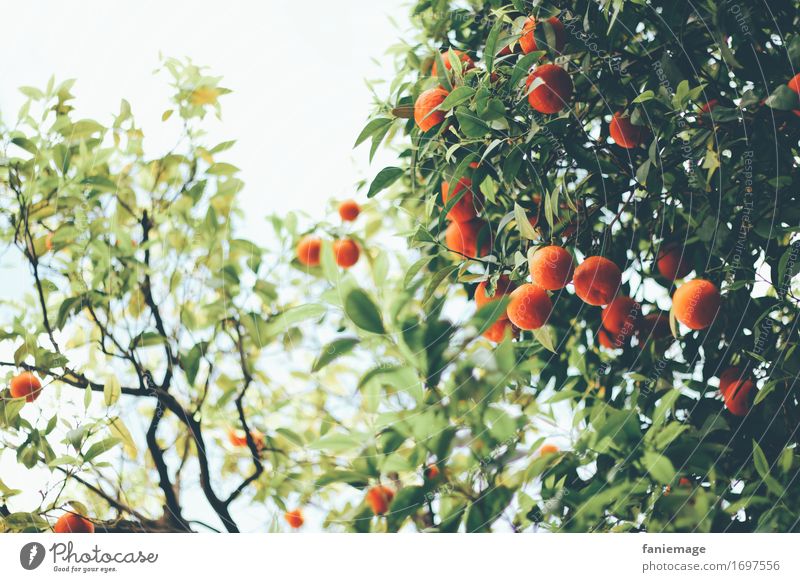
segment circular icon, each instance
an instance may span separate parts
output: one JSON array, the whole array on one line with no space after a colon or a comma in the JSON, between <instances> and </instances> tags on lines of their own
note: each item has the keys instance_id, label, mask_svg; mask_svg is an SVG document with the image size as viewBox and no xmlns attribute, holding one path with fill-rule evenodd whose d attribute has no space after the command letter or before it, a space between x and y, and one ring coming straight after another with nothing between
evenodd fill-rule
<instances>
[{"instance_id":1,"label":"circular icon","mask_svg":"<svg viewBox=\"0 0 800 582\"><path fill-rule=\"evenodd\" d=\"M23 546L20 552L20 562L23 568L27 570L33 570L42 564L45 557L45 549L43 545L37 542L30 542Z\"/></svg>"}]
</instances>

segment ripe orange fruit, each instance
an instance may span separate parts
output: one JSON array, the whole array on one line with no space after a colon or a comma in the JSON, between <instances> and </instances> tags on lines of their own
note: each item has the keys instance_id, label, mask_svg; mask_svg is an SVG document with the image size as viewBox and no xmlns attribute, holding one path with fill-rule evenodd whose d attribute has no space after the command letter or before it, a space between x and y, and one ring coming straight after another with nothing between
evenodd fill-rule
<instances>
[{"instance_id":1,"label":"ripe orange fruit","mask_svg":"<svg viewBox=\"0 0 800 582\"><path fill-rule=\"evenodd\" d=\"M424 475L425 479L429 480L433 480L437 478L440 474L440 470L436 464L430 464L425 467L424 471Z\"/></svg>"},{"instance_id":2,"label":"ripe orange fruit","mask_svg":"<svg viewBox=\"0 0 800 582\"><path fill-rule=\"evenodd\" d=\"M670 336L671 332L668 315L659 311L647 315L640 319L636 334L643 350L648 341L657 341Z\"/></svg>"},{"instance_id":3,"label":"ripe orange fruit","mask_svg":"<svg viewBox=\"0 0 800 582\"><path fill-rule=\"evenodd\" d=\"M630 326L624 327L618 332L615 333L608 330L601 326L601 328L598 334L598 341L601 346L611 350L620 349L624 349L630 345L630 340L633 336L634 328Z\"/></svg>"},{"instance_id":4,"label":"ripe orange fruit","mask_svg":"<svg viewBox=\"0 0 800 582\"><path fill-rule=\"evenodd\" d=\"M562 247L554 245L550 245L537 249L532 257L529 264L532 282L541 287L548 290L556 290L564 288L572 279L574 270L574 263L572 255Z\"/></svg>"},{"instance_id":5,"label":"ripe orange fruit","mask_svg":"<svg viewBox=\"0 0 800 582\"><path fill-rule=\"evenodd\" d=\"M610 126L610 135L614 143L624 148L631 149L636 147L643 143L649 132L646 127L632 124L629 117L623 117L621 111L614 114Z\"/></svg>"},{"instance_id":6,"label":"ripe orange fruit","mask_svg":"<svg viewBox=\"0 0 800 582\"><path fill-rule=\"evenodd\" d=\"M525 87L530 87L536 79L540 79L544 82L538 84L528 94L528 100L530 107L541 113L550 114L557 113L566 107L572 96L573 84L569 75L563 68L552 64L546 64L538 67L528 76Z\"/></svg>"},{"instance_id":7,"label":"ripe orange fruit","mask_svg":"<svg viewBox=\"0 0 800 582\"><path fill-rule=\"evenodd\" d=\"M707 114L711 112L719 103L717 99L712 99L706 103L702 106L701 107L701 112Z\"/></svg>"},{"instance_id":8,"label":"ripe orange fruit","mask_svg":"<svg viewBox=\"0 0 800 582\"><path fill-rule=\"evenodd\" d=\"M494 294L491 298L486 294L487 281L482 281L477 287L474 294L474 300L478 309L491 302L496 300L514 290L515 286L506 275L501 275L496 282ZM507 319L506 313L499 314L499 320Z\"/></svg>"},{"instance_id":9,"label":"ripe orange fruit","mask_svg":"<svg viewBox=\"0 0 800 582\"><path fill-rule=\"evenodd\" d=\"M352 200L346 200L341 202L338 208L338 212L342 220L350 222L356 220L360 213L360 207L356 201Z\"/></svg>"},{"instance_id":10,"label":"ripe orange fruit","mask_svg":"<svg viewBox=\"0 0 800 582\"><path fill-rule=\"evenodd\" d=\"M720 307L722 299L718 289L712 282L702 279L694 279L678 287L673 296L672 303L675 316L677 320L694 330L706 329L713 321Z\"/></svg>"},{"instance_id":11,"label":"ripe orange fruit","mask_svg":"<svg viewBox=\"0 0 800 582\"><path fill-rule=\"evenodd\" d=\"M524 284L511 293L511 299L507 309L508 319L516 326L524 330L533 330L542 327L550 316L553 306L551 299L545 290L533 284Z\"/></svg>"},{"instance_id":12,"label":"ripe orange fruit","mask_svg":"<svg viewBox=\"0 0 800 582\"><path fill-rule=\"evenodd\" d=\"M735 416L742 417L746 415L750 409L750 394L755 386L754 382L750 378L736 380L730 383L723 395L726 408Z\"/></svg>"},{"instance_id":13,"label":"ripe orange fruit","mask_svg":"<svg viewBox=\"0 0 800 582\"><path fill-rule=\"evenodd\" d=\"M541 447L539 451L539 455L542 456L559 452L558 447L552 444L546 444Z\"/></svg>"},{"instance_id":14,"label":"ripe orange fruit","mask_svg":"<svg viewBox=\"0 0 800 582\"><path fill-rule=\"evenodd\" d=\"M479 236L486 223L478 219L466 222L451 222L448 226L445 232L445 244L450 250L470 258L477 258L488 253L490 246L490 242L484 243L478 250L478 242Z\"/></svg>"},{"instance_id":15,"label":"ripe orange fruit","mask_svg":"<svg viewBox=\"0 0 800 582\"><path fill-rule=\"evenodd\" d=\"M495 343L501 343L505 338L507 329L511 329L511 336L513 337L516 331L510 321L505 316L504 318L499 319L486 330L482 335L486 338Z\"/></svg>"},{"instance_id":16,"label":"ripe orange fruit","mask_svg":"<svg viewBox=\"0 0 800 582\"><path fill-rule=\"evenodd\" d=\"M360 255L360 250L358 244L351 239L341 239L343 240L338 240L333 243L333 252L337 265L344 268L349 268L356 264Z\"/></svg>"},{"instance_id":17,"label":"ripe orange fruit","mask_svg":"<svg viewBox=\"0 0 800 582\"><path fill-rule=\"evenodd\" d=\"M671 243L661 248L658 253L656 259L656 265L658 270L662 277L672 281L683 278L693 269L684 247L676 243Z\"/></svg>"},{"instance_id":18,"label":"ripe orange fruit","mask_svg":"<svg viewBox=\"0 0 800 582\"><path fill-rule=\"evenodd\" d=\"M378 485L373 487L367 492L366 501L375 515L382 515L386 513L394 497L395 493L390 487L383 485Z\"/></svg>"},{"instance_id":19,"label":"ripe orange fruit","mask_svg":"<svg viewBox=\"0 0 800 582\"><path fill-rule=\"evenodd\" d=\"M719 387L720 393L724 395L732 384L746 378L746 376L741 368L736 366L731 366L722 372L720 375Z\"/></svg>"},{"instance_id":20,"label":"ripe orange fruit","mask_svg":"<svg viewBox=\"0 0 800 582\"><path fill-rule=\"evenodd\" d=\"M700 111L700 116L698 120L698 125L703 125L703 117L709 117L713 124L713 117L712 113L713 109L719 105L718 99L712 99L706 103L701 106Z\"/></svg>"},{"instance_id":21,"label":"ripe orange fruit","mask_svg":"<svg viewBox=\"0 0 800 582\"><path fill-rule=\"evenodd\" d=\"M679 477L678 485L682 487L689 487L692 485L692 481L689 478L685 477L681 477L680 479Z\"/></svg>"},{"instance_id":22,"label":"ripe orange fruit","mask_svg":"<svg viewBox=\"0 0 800 582\"><path fill-rule=\"evenodd\" d=\"M462 70L465 71L474 68L474 61L469 55L462 51L453 49L452 51L462 63ZM448 50L441 53L442 60L444 63L445 69L449 71L452 70L452 65L449 57ZM437 63L435 58L431 70L431 76L436 77L438 73Z\"/></svg>"},{"instance_id":23,"label":"ripe orange fruit","mask_svg":"<svg viewBox=\"0 0 800 582\"><path fill-rule=\"evenodd\" d=\"M85 517L72 513L64 513L56 522L52 530L56 533L95 533L95 527L93 523Z\"/></svg>"},{"instance_id":24,"label":"ripe orange fruit","mask_svg":"<svg viewBox=\"0 0 800 582\"><path fill-rule=\"evenodd\" d=\"M800 73L796 74L787 84L790 89L797 94L800 95ZM796 116L800 116L800 110L793 110L793 112Z\"/></svg>"},{"instance_id":25,"label":"ripe orange fruit","mask_svg":"<svg viewBox=\"0 0 800 582\"><path fill-rule=\"evenodd\" d=\"M319 238L311 236L306 236L300 240L296 248L296 255L299 262L307 266L318 266L320 263L321 241Z\"/></svg>"},{"instance_id":26,"label":"ripe orange fruit","mask_svg":"<svg viewBox=\"0 0 800 582\"><path fill-rule=\"evenodd\" d=\"M32 402L38 398L41 393L41 382L35 375L30 372L23 372L12 378L10 382L10 393L13 398L25 398L27 402Z\"/></svg>"},{"instance_id":27,"label":"ripe orange fruit","mask_svg":"<svg viewBox=\"0 0 800 582\"><path fill-rule=\"evenodd\" d=\"M480 195L476 195L472 189L472 181L468 178L461 178L456 184L451 194L449 190L449 182L443 181L441 185L442 200L445 205L452 198L461 195L460 199L454 204L447 214L447 218L454 221L465 222L476 218L481 206Z\"/></svg>"},{"instance_id":28,"label":"ripe orange fruit","mask_svg":"<svg viewBox=\"0 0 800 582\"><path fill-rule=\"evenodd\" d=\"M535 30L537 23L536 17L531 16L525 21L519 43L523 53L527 54L538 50L535 35ZM555 34L555 47L546 47L553 49L558 53L562 53L565 43L565 31L563 23L557 17L551 17L546 21L553 27Z\"/></svg>"},{"instance_id":29,"label":"ripe orange fruit","mask_svg":"<svg viewBox=\"0 0 800 582\"><path fill-rule=\"evenodd\" d=\"M415 122L422 131L426 132L443 121L445 116L445 112L440 110L435 110L444 100L450 93L441 87L437 87L424 91L418 98L414 107L414 114Z\"/></svg>"},{"instance_id":30,"label":"ripe orange fruit","mask_svg":"<svg viewBox=\"0 0 800 582\"><path fill-rule=\"evenodd\" d=\"M641 305L632 298L624 296L616 296L603 310L601 316L602 323L604 328L613 334L625 333L627 335L631 334L636 328L639 317L641 313Z\"/></svg>"},{"instance_id":31,"label":"ripe orange fruit","mask_svg":"<svg viewBox=\"0 0 800 582\"><path fill-rule=\"evenodd\" d=\"M602 327L601 327L597 334L597 340L600 346L611 350L616 349L617 345L616 347L614 340L609 332Z\"/></svg>"},{"instance_id":32,"label":"ripe orange fruit","mask_svg":"<svg viewBox=\"0 0 800 582\"><path fill-rule=\"evenodd\" d=\"M231 445L235 447L247 447L247 440L244 431L231 428L228 428L227 433L228 439ZM252 429L250 432L251 436L255 443L257 448L259 449L263 448L265 441L265 435L257 429Z\"/></svg>"},{"instance_id":33,"label":"ripe orange fruit","mask_svg":"<svg viewBox=\"0 0 800 582\"><path fill-rule=\"evenodd\" d=\"M601 256L592 256L584 260L575 270L573 280L576 294L585 302L591 305L597 306L609 304L616 294L621 282L621 270L611 261Z\"/></svg>"},{"instance_id":34,"label":"ripe orange fruit","mask_svg":"<svg viewBox=\"0 0 800 582\"><path fill-rule=\"evenodd\" d=\"M302 513L300 509L293 509L295 510L288 511L284 514L285 519L291 528L297 529L301 527L304 522L304 518Z\"/></svg>"}]
</instances>

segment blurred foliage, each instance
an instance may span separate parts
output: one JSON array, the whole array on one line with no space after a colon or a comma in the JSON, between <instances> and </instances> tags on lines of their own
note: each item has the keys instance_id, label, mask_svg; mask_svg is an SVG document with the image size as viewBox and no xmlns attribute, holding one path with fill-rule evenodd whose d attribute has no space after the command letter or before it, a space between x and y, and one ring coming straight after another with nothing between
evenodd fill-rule
<instances>
[{"instance_id":1,"label":"blurred foliage","mask_svg":"<svg viewBox=\"0 0 800 582\"><path fill-rule=\"evenodd\" d=\"M11 530L41 530L64 509L85 512L105 531L178 531L200 527L191 518L211 514L210 526L235 532L239 527L233 514L256 502L282 514L288 502L303 505L312 497L320 462L313 446L336 422L328 410L328 396L309 373L313 354L294 350L325 312L323 305L306 302L300 292L307 277L289 263L299 221L295 213L265 222L270 251L236 234L241 211L236 199L243 186L236 167L224 160L234 141L210 144L204 129L206 115L221 113L219 98L229 92L203 70L189 62L166 59L161 70L173 85L172 105L161 117L177 143L163 156L149 157L130 104L124 100L110 125L73 116L71 81L22 90L28 99L13 125L0 126L1 239L31 268L30 295L26 303L4 305L0 341L14 358L1 362L7 380L25 368L43 379L42 398L34 405L12 398L4 386L0 403L0 451L16 455L20 471L37 467L51 471L40 506L12 514L5 504L20 492L0 483L0 525ZM184 497L194 488L209 506L184 508ZM86 413L67 414L69 398L77 393ZM320 343L312 333L310 346L316 350ZM263 529L279 527L270 520Z\"/></svg>"}]
</instances>

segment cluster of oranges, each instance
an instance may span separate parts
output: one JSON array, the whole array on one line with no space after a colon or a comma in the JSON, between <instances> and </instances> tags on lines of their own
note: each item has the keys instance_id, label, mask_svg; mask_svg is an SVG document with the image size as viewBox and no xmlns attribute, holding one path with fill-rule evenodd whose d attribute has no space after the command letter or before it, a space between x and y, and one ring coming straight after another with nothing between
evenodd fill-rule
<instances>
[{"instance_id":1,"label":"cluster of oranges","mask_svg":"<svg viewBox=\"0 0 800 582\"><path fill-rule=\"evenodd\" d=\"M633 298L617 295L622 280L620 267L604 257L590 256L576 267L571 253L563 247L552 245L539 248L529 260L531 282L516 287L505 274L499 277L490 298L487 282L480 282L473 297L478 308L504 295L510 295L507 308L484 334L490 341L499 342L509 333L514 335L520 330L536 330L546 323L554 307L549 292L560 290L572 281L576 295L589 305L603 306L602 325L597 335L598 344L607 349L623 348L635 334L642 348L648 340L664 339L670 335L669 316L661 312L642 314L640 305ZM486 243L478 247L479 234L487 223L478 217L483 203L472 191L470 178L462 178L450 193L447 182L442 184L442 197L445 205L449 197L464 193L446 215L451 222L445 233L445 241L448 248L468 258L477 258L487 253L491 244L491 232ZM719 310L722 300L718 287L708 280L695 279L678 286L672 298L674 318L693 330L701 330L710 326ZM526 80L528 105L535 111L545 114L556 114L569 106L574 88L570 75L560 66L550 63L537 65ZM743 416L749 411L748 397L754 385L753 380L742 375L738 368L730 368L720 376L720 390L727 407L734 415ZM450 93L439 85L420 94L414 106L415 122L422 132L427 132L444 122L446 114L439 108ZM648 128L636 124L621 110L613 115L609 127L610 139L618 146L628 149L636 148L646 142L650 135ZM654 261L660 275L671 282L685 277L692 269L680 245L673 243L663 245ZM526 54L538 50L535 34L537 20L531 16L524 24L518 47ZM565 44L564 26L556 17L547 20L555 35L555 52L561 54ZM453 51L466 72L476 66L470 56L460 51ZM787 83L791 89L800 95L800 74ZM714 101L705 105L702 112L708 114L718 102ZM499 56L513 54L512 46L500 50ZM450 59L444 59L445 67L451 69ZM434 65L432 75L438 74Z\"/></svg>"},{"instance_id":2,"label":"cluster of oranges","mask_svg":"<svg viewBox=\"0 0 800 582\"><path fill-rule=\"evenodd\" d=\"M668 315L659 311L643 316L641 305L632 298L618 293L621 283L621 269L611 261L599 256L589 256L575 268L573 256L564 247L549 245L537 249L530 258L529 264L531 281L517 286L504 274L498 278L491 297L487 281L480 282L475 291L474 300L478 309L508 294L509 298L505 312L496 313L497 321L483 333L492 342L501 342L508 333L515 335L518 330L535 330L546 324L553 310L553 303L548 292L562 290L572 281L576 295L590 306L604 306L601 315L602 326L597 335L598 344L607 349L625 348L632 336L637 335L641 347L645 347L647 341L663 339L671 335ZM706 279L694 279L678 286L672 298L672 308L676 319L694 331L705 329L712 324L721 306L722 298L716 285ZM755 384L737 368L730 368L720 377L720 391L728 409L737 416L744 416L749 409L748 396ZM692 268L684 262L681 246L666 244L656 258L656 266L662 276L672 281L687 274Z\"/></svg>"},{"instance_id":3,"label":"cluster of oranges","mask_svg":"<svg viewBox=\"0 0 800 582\"><path fill-rule=\"evenodd\" d=\"M301 238L296 247L296 256L298 261L305 266L312 267L319 266L320 262L322 240L318 237L310 235ZM360 255L359 245L353 240L349 238L343 238L333 242L333 250L335 261L340 267L349 268L358 262ZM356 220L360 213L360 208L357 202L349 199L340 203L338 210L341 219L345 222L351 222Z\"/></svg>"},{"instance_id":4,"label":"cluster of oranges","mask_svg":"<svg viewBox=\"0 0 800 582\"><path fill-rule=\"evenodd\" d=\"M574 89L574 85L568 72L560 66L552 63L544 63L537 66L526 79L528 105L537 112L545 114L555 114L566 108L571 100ZM420 93L414 105L414 116L417 126L425 133L444 121L446 113L439 108L450 93L445 88L438 86ZM630 117L620 110L613 115L609 129L610 135L615 144L628 149L634 148L644 143L650 133L646 127L633 124ZM521 52L527 54L539 50L535 36L535 32L538 22L534 16L525 21L521 36L518 41ZM546 21L554 32L555 46L549 47L559 54L563 51L565 44L565 31L563 23L555 16ZM471 57L462 51L453 50L464 71L475 68L475 64ZM504 56L512 54L511 44L500 51L499 56ZM449 58L445 58L443 61L447 70L452 68ZM437 76L437 68L435 62L430 73ZM498 79L497 75L492 74L492 82Z\"/></svg>"},{"instance_id":5,"label":"cluster of oranges","mask_svg":"<svg viewBox=\"0 0 800 582\"><path fill-rule=\"evenodd\" d=\"M395 496L395 491L389 486L378 484L367 490L365 501L372 511L374 515L380 516L386 514ZM304 517L301 509L293 509L295 510L286 511L284 515L285 520L291 528L296 529L300 528L304 523ZM434 465L429 465L425 470L425 475L427 479L434 480L439 474L439 469Z\"/></svg>"},{"instance_id":6,"label":"cluster of oranges","mask_svg":"<svg viewBox=\"0 0 800 582\"><path fill-rule=\"evenodd\" d=\"M382 484L378 484L367 490L365 501L375 515L379 516L384 515L388 512L391 504L395 496L395 492L391 487ZM422 472L424 479L429 482L436 482L443 475L442 471L437 464L432 463L425 466ZM544 456L559 452L558 447L552 444L545 444L539 450L539 456Z\"/></svg>"}]
</instances>

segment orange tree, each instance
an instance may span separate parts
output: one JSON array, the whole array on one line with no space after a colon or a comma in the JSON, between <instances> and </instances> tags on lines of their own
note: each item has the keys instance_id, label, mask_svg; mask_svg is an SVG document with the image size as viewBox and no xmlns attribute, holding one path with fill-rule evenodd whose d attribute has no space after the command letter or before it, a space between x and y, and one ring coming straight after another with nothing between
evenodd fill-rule
<instances>
[{"instance_id":1,"label":"orange tree","mask_svg":"<svg viewBox=\"0 0 800 582\"><path fill-rule=\"evenodd\" d=\"M223 160L233 142L210 143L204 129L206 115L220 112L219 97L228 92L216 79L190 63L167 60L163 66L174 86L173 102L162 118L175 132L175 146L162 156L148 157L143 144L144 136L125 100L109 126L73 115L71 82L21 90L29 98L13 125L7 118L1 129L0 172L0 234L8 256L29 269L30 292L22 303L3 302L1 341L4 384L0 393L0 529L11 531L65 531L184 531L207 527L238 532L244 517L248 530L287 527L270 517L303 505L314 497L315 472L328 461L316 459L313 444L332 424L326 396L308 373L313 357L298 350L304 327L323 315L323 305L299 302L299 277L306 278L283 258L292 253L299 222L294 214L269 220L271 252L238 235L241 211L235 198L243 185L236 167ZM252 505L271 509L258 522L246 514ZM289 526L302 525L302 513L285 516Z\"/></svg>"},{"instance_id":2,"label":"orange tree","mask_svg":"<svg viewBox=\"0 0 800 582\"><path fill-rule=\"evenodd\" d=\"M418 0L411 11L416 37L393 48L398 70L356 142L396 149L398 163L378 171L366 194L388 202L400 218L409 244L395 255L408 267L404 275L381 277L378 286L347 279L328 297L343 308L348 332L325 352L336 355L358 343L375 364L358 381L364 404L373 414L367 444L350 443L359 454L325 477L324 486L340 481L369 491L366 504L331 513L356 530L414 528L437 531L535 530L578 531L796 531L800 526L797 289L799 208L796 190L800 100L798 2L693 3L579 0L560 2Z\"/></svg>"}]
</instances>

